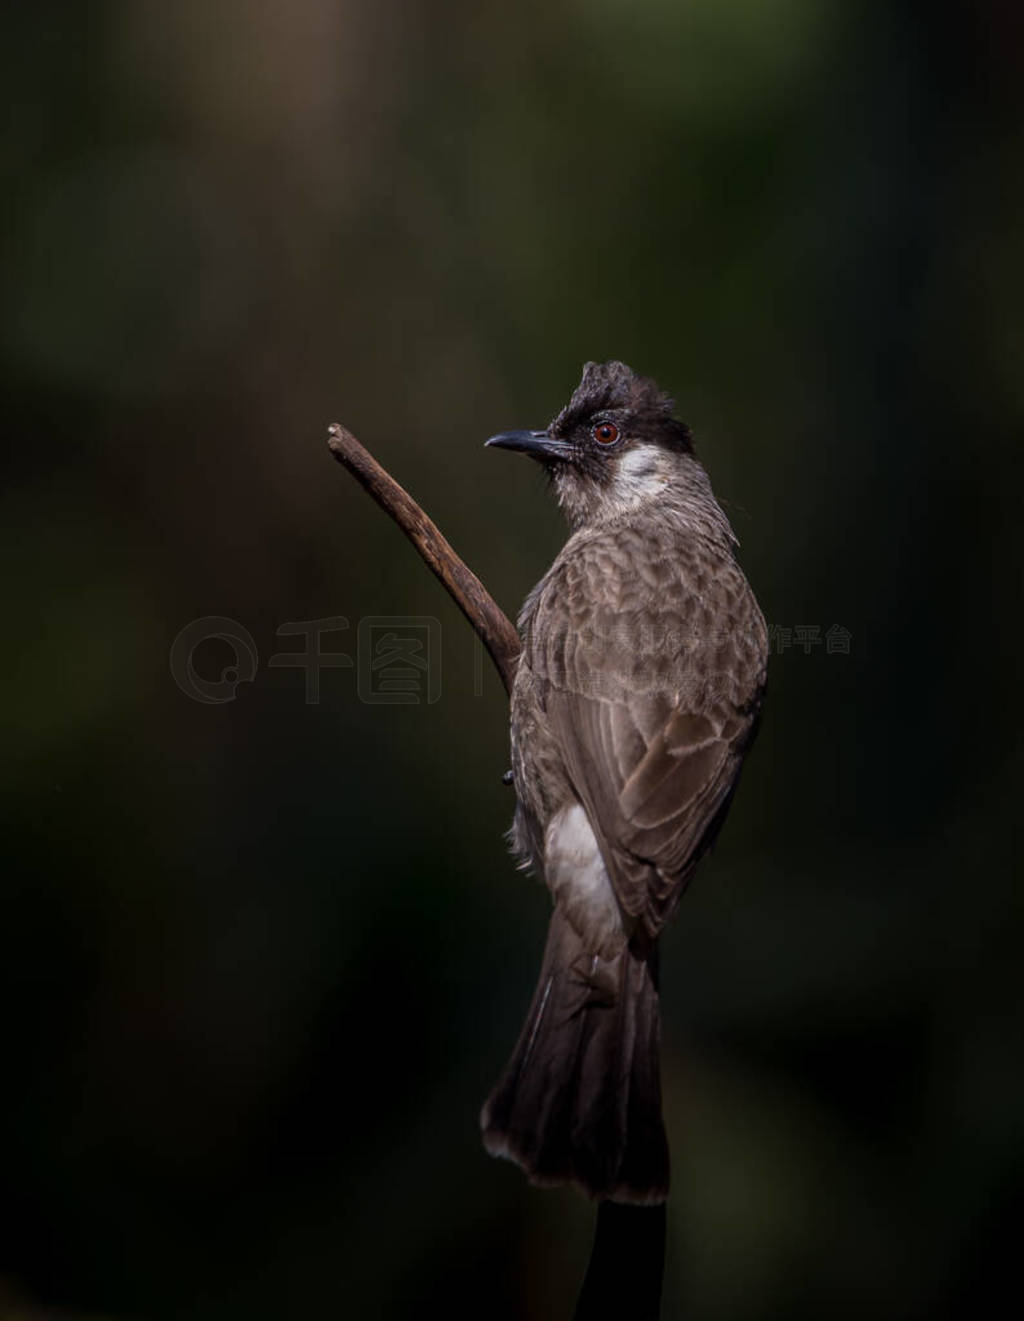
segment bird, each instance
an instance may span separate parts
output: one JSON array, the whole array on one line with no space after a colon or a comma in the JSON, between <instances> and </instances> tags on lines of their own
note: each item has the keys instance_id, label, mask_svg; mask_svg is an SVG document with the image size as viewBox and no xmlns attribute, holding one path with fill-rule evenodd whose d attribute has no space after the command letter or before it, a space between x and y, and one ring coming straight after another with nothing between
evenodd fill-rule
<instances>
[{"instance_id":1,"label":"bird","mask_svg":"<svg viewBox=\"0 0 1024 1321\"><path fill-rule=\"evenodd\" d=\"M509 840L520 865L543 879L553 904L538 983L516 1046L481 1112L485 1150L518 1163L536 1186L572 1185L594 1200L657 1206L669 1196L669 1148L661 1109L658 939L722 826L758 726L766 688L768 635L762 612L737 560L738 543L670 395L620 361L588 362L568 403L545 429L494 434L486 446L527 454L543 466L570 527L567 542L524 603L517 625L522 645L511 693L510 742L516 805Z\"/></svg>"}]
</instances>

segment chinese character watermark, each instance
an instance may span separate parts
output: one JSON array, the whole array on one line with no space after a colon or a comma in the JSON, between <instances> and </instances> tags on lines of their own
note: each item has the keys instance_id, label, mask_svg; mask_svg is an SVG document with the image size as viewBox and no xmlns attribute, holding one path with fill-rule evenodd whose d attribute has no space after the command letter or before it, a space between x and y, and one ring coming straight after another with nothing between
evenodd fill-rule
<instances>
[{"instance_id":1,"label":"chinese character watermark","mask_svg":"<svg viewBox=\"0 0 1024 1321\"><path fill-rule=\"evenodd\" d=\"M434 618L416 617L397 618L370 616L360 620L358 628L358 696L368 704L437 702L441 691L440 622Z\"/></svg>"},{"instance_id":2,"label":"chinese character watermark","mask_svg":"<svg viewBox=\"0 0 1024 1321\"><path fill-rule=\"evenodd\" d=\"M814 650L823 647L827 655L835 654L850 655L852 633L842 625L834 624L822 635L822 626L818 624L796 624L789 626L770 624L768 628L769 652L773 655L781 655L790 650L797 651L809 656Z\"/></svg>"},{"instance_id":3,"label":"chinese character watermark","mask_svg":"<svg viewBox=\"0 0 1024 1321\"><path fill-rule=\"evenodd\" d=\"M299 668L305 670L305 703L312 705L318 704L320 696L320 671L325 668L353 668L352 658L344 652L326 652L321 649L320 640L323 633L349 629L348 619L342 616L333 616L311 621L290 622L280 625L275 632L278 637L305 636L307 644L302 652L281 652L269 657L268 666L272 668Z\"/></svg>"},{"instance_id":4,"label":"chinese character watermark","mask_svg":"<svg viewBox=\"0 0 1024 1321\"><path fill-rule=\"evenodd\" d=\"M435 704L441 697L441 624L436 618L421 616L365 616L357 623L353 655L350 619L341 615L279 624L274 636L296 643L269 656L265 668L303 670L304 701L308 706L320 703L323 670L355 670L357 696L366 705ZM666 652L677 656L680 674L704 686L721 681L723 696L728 696L729 675L725 670L718 676L702 667L687 669L686 658L730 640L739 645L761 647L760 637L728 633L699 634L677 626L659 630L654 624L633 630L625 625L609 634L586 639L601 654L614 654L617 662L605 671L599 666L586 668L586 674L562 674L559 681L576 687L583 681L591 695L615 698L625 682L620 664L630 659L630 681L641 688L656 676L649 663L654 656L660 674ZM169 666L175 682L185 695L201 704L216 705L234 701L240 684L254 682L259 668L259 652L251 632L236 620L222 616L204 616L183 627L170 647ZM823 633L819 624L768 625L768 644L770 655L804 654L850 655L852 635L843 625L833 624ZM195 663L198 650L211 642L231 656L215 676L208 675ZM473 697L484 694L484 648L477 637L473 659ZM329 634L347 635L348 649L324 641ZM546 665L556 668L557 649L547 648Z\"/></svg>"},{"instance_id":5,"label":"chinese character watermark","mask_svg":"<svg viewBox=\"0 0 1024 1321\"><path fill-rule=\"evenodd\" d=\"M418 616L371 616L358 621L355 657L345 650L323 645L324 634L348 632L351 623L342 615L311 620L285 622L276 629L278 639L302 639L302 646L273 653L265 664L269 668L303 670L305 704L318 705L321 695L321 672L328 669L356 669L359 700L371 704L433 704L441 696L441 630L437 618ZM206 616L191 622L179 632L170 649L169 667L176 684L187 697L204 704L221 704L234 700L239 683L254 681L259 665L258 649L250 631L236 621L222 616ZM230 647L233 659L216 678L206 677L196 668L195 655L201 645L214 640Z\"/></svg>"}]
</instances>

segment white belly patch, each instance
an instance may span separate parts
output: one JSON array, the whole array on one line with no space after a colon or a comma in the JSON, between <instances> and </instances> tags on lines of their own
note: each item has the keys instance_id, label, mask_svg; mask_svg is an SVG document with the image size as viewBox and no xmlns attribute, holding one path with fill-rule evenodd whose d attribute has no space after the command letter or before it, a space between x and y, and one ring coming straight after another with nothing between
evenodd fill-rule
<instances>
[{"instance_id":1,"label":"white belly patch","mask_svg":"<svg viewBox=\"0 0 1024 1321\"><path fill-rule=\"evenodd\" d=\"M621 950L625 934L621 914L595 836L583 807L577 802L557 812L549 823L545 835L545 875L548 886L573 925L585 938L593 953L601 953L604 958L613 957Z\"/></svg>"}]
</instances>

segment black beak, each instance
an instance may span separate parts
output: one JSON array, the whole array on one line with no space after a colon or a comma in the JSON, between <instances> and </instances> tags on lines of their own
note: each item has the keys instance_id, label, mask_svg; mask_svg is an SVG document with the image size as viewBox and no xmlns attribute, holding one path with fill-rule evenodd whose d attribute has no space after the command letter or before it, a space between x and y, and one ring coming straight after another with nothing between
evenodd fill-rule
<instances>
[{"instance_id":1,"label":"black beak","mask_svg":"<svg viewBox=\"0 0 1024 1321\"><path fill-rule=\"evenodd\" d=\"M551 437L546 430L523 430L499 433L485 442L487 447L501 448L525 453L539 461L566 460L572 456L572 447L565 442Z\"/></svg>"}]
</instances>

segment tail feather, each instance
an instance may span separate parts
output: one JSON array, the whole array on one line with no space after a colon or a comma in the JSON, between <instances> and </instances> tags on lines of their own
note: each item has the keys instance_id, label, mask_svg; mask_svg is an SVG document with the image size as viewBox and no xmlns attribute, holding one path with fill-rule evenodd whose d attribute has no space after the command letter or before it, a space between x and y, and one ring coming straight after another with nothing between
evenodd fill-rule
<instances>
[{"instance_id":1,"label":"tail feather","mask_svg":"<svg viewBox=\"0 0 1024 1321\"><path fill-rule=\"evenodd\" d=\"M592 1197L639 1204L661 1202L667 1196L669 1177L668 1147L661 1114L659 1051L660 1039L656 949L640 955L629 949L610 961L591 954L558 907L552 915L540 978L516 1048L481 1114L486 1150L518 1162L536 1184L574 1183Z\"/></svg>"}]
</instances>

